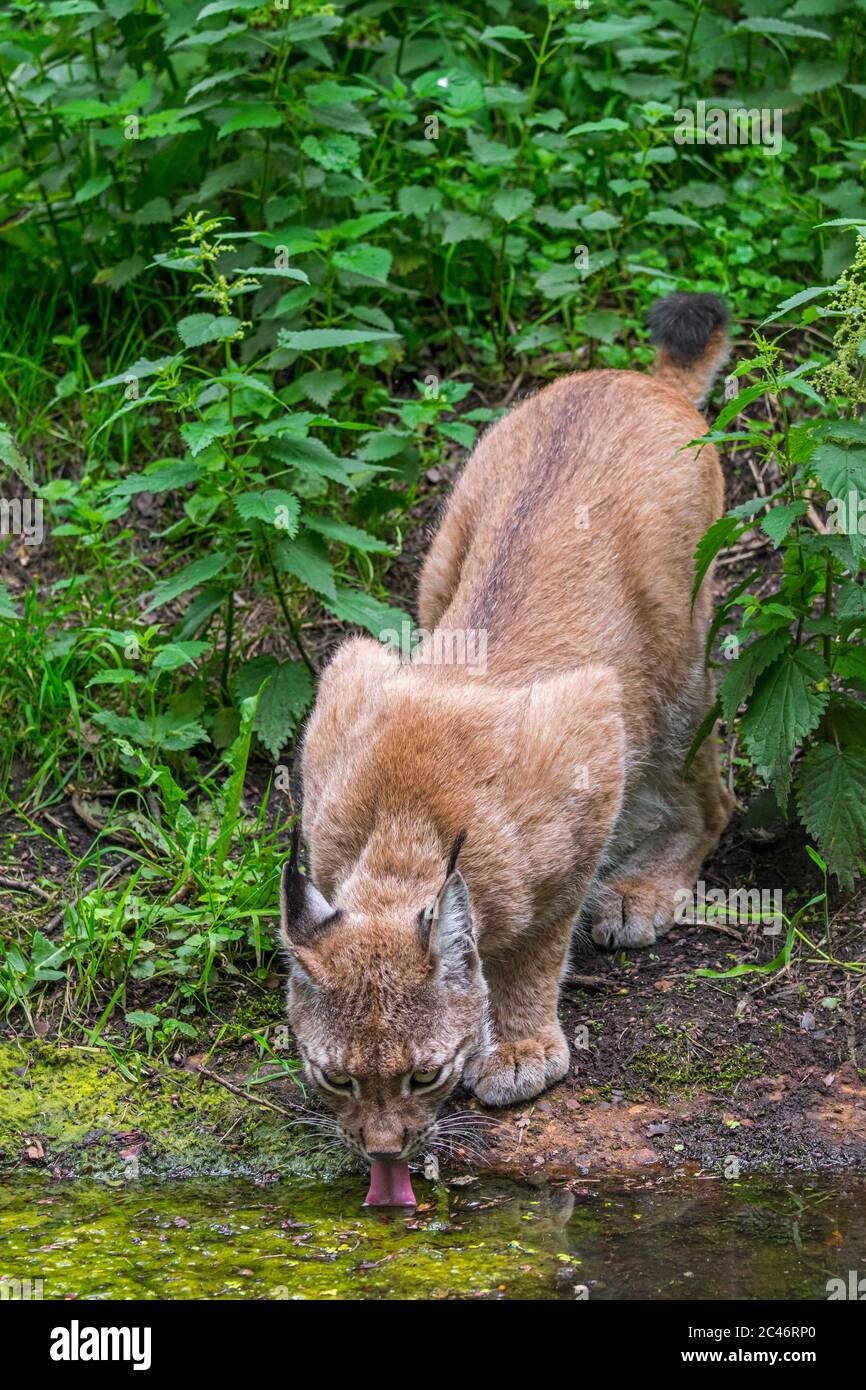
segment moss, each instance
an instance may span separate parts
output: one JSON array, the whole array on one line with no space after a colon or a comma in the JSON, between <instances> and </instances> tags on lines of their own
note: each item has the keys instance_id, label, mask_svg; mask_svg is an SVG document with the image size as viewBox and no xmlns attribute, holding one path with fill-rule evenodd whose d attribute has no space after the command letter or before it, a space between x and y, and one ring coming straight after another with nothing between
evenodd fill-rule
<instances>
[{"instance_id":1,"label":"moss","mask_svg":"<svg viewBox=\"0 0 866 1390\"><path fill-rule=\"evenodd\" d=\"M752 1044L741 1044L728 1051L711 1056L703 1052L698 1054L684 1033L662 1039L659 1044L640 1049L630 1061L630 1071L640 1081L652 1087L655 1093L665 1100L673 1094L688 1095L697 1089L713 1094L729 1094L740 1081L761 1075L764 1070L764 1061Z\"/></svg>"},{"instance_id":2,"label":"moss","mask_svg":"<svg viewBox=\"0 0 866 1390\"><path fill-rule=\"evenodd\" d=\"M176 1069L130 1079L100 1050L31 1042L0 1044L0 1171L19 1165L29 1139L32 1157L65 1176L88 1174L101 1177L190 1175L227 1176L269 1172L300 1176L345 1170L349 1160L339 1153L321 1154L305 1130L277 1114L235 1095L218 1084Z\"/></svg>"}]
</instances>

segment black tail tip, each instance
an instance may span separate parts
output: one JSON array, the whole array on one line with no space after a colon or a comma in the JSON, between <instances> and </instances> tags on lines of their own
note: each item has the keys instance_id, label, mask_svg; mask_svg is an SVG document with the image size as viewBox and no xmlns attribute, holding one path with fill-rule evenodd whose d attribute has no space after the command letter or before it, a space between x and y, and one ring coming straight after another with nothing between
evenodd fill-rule
<instances>
[{"instance_id":1,"label":"black tail tip","mask_svg":"<svg viewBox=\"0 0 866 1390\"><path fill-rule=\"evenodd\" d=\"M655 302L647 312L646 321L654 343L665 349L676 365L688 365L698 359L704 351L713 332L728 327L729 317L727 306L721 298L713 294L677 292Z\"/></svg>"}]
</instances>

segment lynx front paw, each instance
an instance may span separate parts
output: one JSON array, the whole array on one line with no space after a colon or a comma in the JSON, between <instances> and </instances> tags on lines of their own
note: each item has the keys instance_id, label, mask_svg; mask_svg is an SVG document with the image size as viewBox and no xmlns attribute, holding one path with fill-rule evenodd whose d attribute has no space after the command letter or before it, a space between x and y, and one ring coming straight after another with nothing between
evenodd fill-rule
<instances>
[{"instance_id":1,"label":"lynx front paw","mask_svg":"<svg viewBox=\"0 0 866 1390\"><path fill-rule=\"evenodd\" d=\"M605 885L599 903L597 917L592 928L592 938L597 945L610 949L622 947L645 947L651 945L673 925L674 915L680 884L668 879L656 879L646 876L636 876L610 882Z\"/></svg>"},{"instance_id":2,"label":"lynx front paw","mask_svg":"<svg viewBox=\"0 0 866 1390\"><path fill-rule=\"evenodd\" d=\"M565 1076L569 1063L569 1049L561 1029L548 1030L543 1038L527 1038L516 1041L500 1041L489 1055L476 1059L467 1066L464 1080L483 1104L490 1106L504 1106L532 1098Z\"/></svg>"}]
</instances>

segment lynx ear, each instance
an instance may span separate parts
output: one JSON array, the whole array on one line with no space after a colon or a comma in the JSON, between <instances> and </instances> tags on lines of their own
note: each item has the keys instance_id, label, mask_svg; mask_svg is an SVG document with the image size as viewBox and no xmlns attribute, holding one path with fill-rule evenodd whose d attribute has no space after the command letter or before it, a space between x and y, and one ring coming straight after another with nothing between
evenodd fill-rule
<instances>
[{"instance_id":1,"label":"lynx ear","mask_svg":"<svg viewBox=\"0 0 866 1390\"><path fill-rule=\"evenodd\" d=\"M290 858L283 867L280 885L280 909L281 939L292 960L308 978L317 983L322 983L321 972L315 949L319 938L341 916L315 887L309 877L301 872L299 861L299 833L297 825L293 831Z\"/></svg>"},{"instance_id":2,"label":"lynx ear","mask_svg":"<svg viewBox=\"0 0 866 1390\"><path fill-rule=\"evenodd\" d=\"M469 893L464 879L458 870L449 875L429 913L429 954L438 974L450 976L466 975L478 962Z\"/></svg>"}]
</instances>

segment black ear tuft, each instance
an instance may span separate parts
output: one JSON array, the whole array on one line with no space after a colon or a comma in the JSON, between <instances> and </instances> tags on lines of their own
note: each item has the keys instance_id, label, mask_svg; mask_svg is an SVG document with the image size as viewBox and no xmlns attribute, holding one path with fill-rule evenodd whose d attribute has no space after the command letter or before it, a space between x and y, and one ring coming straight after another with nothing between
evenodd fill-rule
<instances>
[{"instance_id":1,"label":"black ear tuft","mask_svg":"<svg viewBox=\"0 0 866 1390\"><path fill-rule=\"evenodd\" d=\"M466 840L467 833L466 829L462 829L457 835L453 843L449 856L446 873L446 880L450 877L456 867L458 857Z\"/></svg>"},{"instance_id":2,"label":"black ear tuft","mask_svg":"<svg viewBox=\"0 0 866 1390\"><path fill-rule=\"evenodd\" d=\"M701 357L713 332L726 328L729 321L728 309L721 297L712 294L677 292L655 302L647 312L646 321L654 343L665 349L674 363L679 366L689 365Z\"/></svg>"},{"instance_id":3,"label":"black ear tuft","mask_svg":"<svg viewBox=\"0 0 866 1390\"><path fill-rule=\"evenodd\" d=\"M292 829L289 857L282 870L280 890L281 902L281 913L285 930L286 923L301 922L305 914L306 894L306 878L301 872L300 861L300 824L297 820Z\"/></svg>"},{"instance_id":4,"label":"black ear tuft","mask_svg":"<svg viewBox=\"0 0 866 1390\"><path fill-rule=\"evenodd\" d=\"M283 866L280 884L280 903L281 931L283 943L290 951L299 946L307 944L327 926L334 925L341 915L340 911L335 911L314 886L309 875L302 873L300 862L300 828L297 822L292 831L289 859Z\"/></svg>"}]
</instances>

